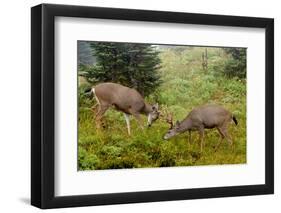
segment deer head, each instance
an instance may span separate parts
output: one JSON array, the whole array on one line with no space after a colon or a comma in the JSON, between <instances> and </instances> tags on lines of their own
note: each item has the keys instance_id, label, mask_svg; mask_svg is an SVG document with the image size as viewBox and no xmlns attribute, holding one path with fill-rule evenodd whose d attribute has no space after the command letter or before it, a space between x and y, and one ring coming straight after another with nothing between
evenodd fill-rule
<instances>
[{"instance_id":1,"label":"deer head","mask_svg":"<svg viewBox=\"0 0 281 213\"><path fill-rule=\"evenodd\" d=\"M158 103L155 104L151 106L152 111L150 113L149 111L148 118L148 126L150 127L152 123L158 119L160 114L159 110L159 106Z\"/></svg>"},{"instance_id":2,"label":"deer head","mask_svg":"<svg viewBox=\"0 0 281 213\"><path fill-rule=\"evenodd\" d=\"M164 139L166 140L170 139L170 138L175 136L176 135L177 135L182 132L181 126L179 125L181 125L179 121L178 120L174 126L173 124L173 127L169 129L165 135L164 134Z\"/></svg>"}]
</instances>

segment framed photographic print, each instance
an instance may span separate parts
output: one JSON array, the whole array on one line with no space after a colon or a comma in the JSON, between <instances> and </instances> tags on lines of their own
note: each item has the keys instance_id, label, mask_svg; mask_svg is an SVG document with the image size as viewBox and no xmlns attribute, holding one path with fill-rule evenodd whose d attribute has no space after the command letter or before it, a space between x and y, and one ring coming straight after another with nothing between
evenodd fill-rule
<instances>
[{"instance_id":1,"label":"framed photographic print","mask_svg":"<svg viewBox=\"0 0 281 213\"><path fill-rule=\"evenodd\" d=\"M274 20L269 18L261 18L155 11L43 4L31 8L31 37L32 41L31 86L32 133L31 142L31 204L40 208L52 208L97 205L207 198L268 194L273 193L274 187Z\"/></svg>"}]
</instances>

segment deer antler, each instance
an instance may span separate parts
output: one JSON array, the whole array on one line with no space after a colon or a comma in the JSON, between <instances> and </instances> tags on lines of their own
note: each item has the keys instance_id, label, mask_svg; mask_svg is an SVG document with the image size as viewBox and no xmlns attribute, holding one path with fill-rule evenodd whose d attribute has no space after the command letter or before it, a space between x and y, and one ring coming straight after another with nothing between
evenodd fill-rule
<instances>
[{"instance_id":1,"label":"deer antler","mask_svg":"<svg viewBox=\"0 0 281 213\"><path fill-rule=\"evenodd\" d=\"M163 107L161 111L160 116L162 119L164 121L169 124L170 124L170 128L168 129L172 129L174 125L173 118L173 114L170 112L169 112L167 108Z\"/></svg>"},{"instance_id":2,"label":"deer antler","mask_svg":"<svg viewBox=\"0 0 281 213\"><path fill-rule=\"evenodd\" d=\"M173 117L172 113L169 113L166 118L167 119L165 119L168 124L170 124L170 128L168 129L172 129L174 125L173 121Z\"/></svg>"}]
</instances>

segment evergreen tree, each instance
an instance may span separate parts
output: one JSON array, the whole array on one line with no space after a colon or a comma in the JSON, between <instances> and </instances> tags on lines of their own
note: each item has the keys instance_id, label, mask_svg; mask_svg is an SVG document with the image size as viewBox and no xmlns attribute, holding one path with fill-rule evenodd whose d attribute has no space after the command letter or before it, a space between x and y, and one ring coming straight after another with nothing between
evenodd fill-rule
<instances>
[{"instance_id":1,"label":"evergreen tree","mask_svg":"<svg viewBox=\"0 0 281 213\"><path fill-rule=\"evenodd\" d=\"M135 89L145 96L150 94L158 87L161 82L160 77L157 72L160 62L159 53L156 48L150 45L144 44L112 43L114 42L91 42L90 45L93 55L97 61L95 65L87 68L84 76L92 83L101 82L113 82L121 84Z\"/></svg>"},{"instance_id":2,"label":"evergreen tree","mask_svg":"<svg viewBox=\"0 0 281 213\"><path fill-rule=\"evenodd\" d=\"M230 77L246 78L246 57L247 59L246 52L246 48L224 48L225 52L231 56L231 59L226 62L225 64L224 71L227 76Z\"/></svg>"}]
</instances>

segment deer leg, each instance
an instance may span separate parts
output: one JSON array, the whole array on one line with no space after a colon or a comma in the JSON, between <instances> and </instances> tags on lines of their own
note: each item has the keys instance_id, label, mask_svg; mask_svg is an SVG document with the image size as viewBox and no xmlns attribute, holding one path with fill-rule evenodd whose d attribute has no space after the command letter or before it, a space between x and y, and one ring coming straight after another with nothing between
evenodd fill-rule
<instances>
[{"instance_id":1,"label":"deer leg","mask_svg":"<svg viewBox=\"0 0 281 213\"><path fill-rule=\"evenodd\" d=\"M233 146L233 142L231 138L228 133L227 128L226 126L224 129L223 127L223 130L225 137L227 141L231 147Z\"/></svg>"},{"instance_id":2,"label":"deer leg","mask_svg":"<svg viewBox=\"0 0 281 213\"><path fill-rule=\"evenodd\" d=\"M135 113L137 114L133 114L133 115L136 119L138 123L142 130L144 130L143 123L141 117L139 113Z\"/></svg>"},{"instance_id":3,"label":"deer leg","mask_svg":"<svg viewBox=\"0 0 281 213\"><path fill-rule=\"evenodd\" d=\"M95 114L95 110L98 105L99 107L99 104L97 103L91 107L91 109ZM100 107L97 109L100 110Z\"/></svg>"},{"instance_id":4,"label":"deer leg","mask_svg":"<svg viewBox=\"0 0 281 213\"><path fill-rule=\"evenodd\" d=\"M102 118L104 114L107 110L109 107L110 106L104 105L100 105L100 107L98 113L96 114L95 121L98 127L100 127L100 124L99 123Z\"/></svg>"},{"instance_id":5,"label":"deer leg","mask_svg":"<svg viewBox=\"0 0 281 213\"><path fill-rule=\"evenodd\" d=\"M95 120L97 121L99 114L100 116L101 108L102 108L101 105L98 105L98 109L95 116Z\"/></svg>"},{"instance_id":6,"label":"deer leg","mask_svg":"<svg viewBox=\"0 0 281 213\"><path fill-rule=\"evenodd\" d=\"M228 125L232 118L230 120L224 123L221 129L223 134L224 134L224 136L229 144L232 146L233 143L231 138L228 133Z\"/></svg>"},{"instance_id":7,"label":"deer leg","mask_svg":"<svg viewBox=\"0 0 281 213\"><path fill-rule=\"evenodd\" d=\"M136 119L138 123L142 130L144 130L143 123L141 117L139 113L132 110L129 110L129 111Z\"/></svg>"},{"instance_id":8,"label":"deer leg","mask_svg":"<svg viewBox=\"0 0 281 213\"><path fill-rule=\"evenodd\" d=\"M131 135L130 128L130 121L129 114L124 113L124 116L126 121L128 133L128 135Z\"/></svg>"},{"instance_id":9,"label":"deer leg","mask_svg":"<svg viewBox=\"0 0 281 213\"><path fill-rule=\"evenodd\" d=\"M96 119L96 115L99 114L100 109L100 105L97 103L91 107L91 111L93 112L93 118Z\"/></svg>"},{"instance_id":10,"label":"deer leg","mask_svg":"<svg viewBox=\"0 0 281 213\"><path fill-rule=\"evenodd\" d=\"M191 131L191 130L189 130L189 142L191 145L191 138L192 140L191 136L192 138Z\"/></svg>"},{"instance_id":11,"label":"deer leg","mask_svg":"<svg viewBox=\"0 0 281 213\"><path fill-rule=\"evenodd\" d=\"M95 117L98 117L96 116L100 113L102 106L102 105L99 100L97 96L95 95L94 94L95 101L96 99L96 103L93 107L92 105L91 109L94 113L95 111L95 109L98 105L98 109ZM94 90L95 89L92 89L93 93L95 93Z\"/></svg>"},{"instance_id":12,"label":"deer leg","mask_svg":"<svg viewBox=\"0 0 281 213\"><path fill-rule=\"evenodd\" d=\"M219 127L218 129L222 137L222 138L219 144L218 143L216 150L221 143L224 138L225 138L230 145L231 147L232 145L232 141L229 135L228 134L227 130L227 126L222 126L224 127Z\"/></svg>"},{"instance_id":13,"label":"deer leg","mask_svg":"<svg viewBox=\"0 0 281 213\"><path fill-rule=\"evenodd\" d=\"M99 114L101 109L101 105L97 104L95 104L95 105L91 107L92 112L95 113L94 117L96 120L97 115ZM96 111L95 108L97 107L98 107Z\"/></svg>"},{"instance_id":14,"label":"deer leg","mask_svg":"<svg viewBox=\"0 0 281 213\"><path fill-rule=\"evenodd\" d=\"M219 142L216 146L215 149L215 153L219 147L220 146L222 142L225 137L223 132L222 131L218 126L217 129L219 131L221 138Z\"/></svg>"},{"instance_id":15,"label":"deer leg","mask_svg":"<svg viewBox=\"0 0 281 213\"><path fill-rule=\"evenodd\" d=\"M204 141L204 127L200 127L199 131L200 139L200 151L202 152L203 151Z\"/></svg>"}]
</instances>

